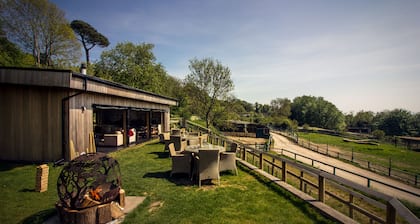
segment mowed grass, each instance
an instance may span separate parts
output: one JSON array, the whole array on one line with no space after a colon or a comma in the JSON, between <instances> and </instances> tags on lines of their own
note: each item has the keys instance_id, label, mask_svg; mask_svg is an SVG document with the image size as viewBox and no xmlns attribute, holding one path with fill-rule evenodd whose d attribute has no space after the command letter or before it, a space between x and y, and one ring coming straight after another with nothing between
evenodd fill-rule
<instances>
[{"instance_id":1,"label":"mowed grass","mask_svg":"<svg viewBox=\"0 0 420 224\"><path fill-rule=\"evenodd\" d=\"M299 132L299 138L302 138L308 140L317 144L326 144L337 147L351 155L352 149L354 152L355 158L373 162L374 163L379 164L385 167L389 167L389 161L391 158L391 163L393 168L395 168L415 173L420 173L420 163L417 161L420 161L420 152L411 151L402 146L396 146L392 144L382 142L377 145L358 144L353 142L344 142L342 137L328 135L324 134Z\"/></svg>"},{"instance_id":2,"label":"mowed grass","mask_svg":"<svg viewBox=\"0 0 420 224\"><path fill-rule=\"evenodd\" d=\"M239 168L239 176L228 173L222 173L220 186L209 184L199 188L196 184L192 184L187 176L179 175L169 178L171 161L167 154L163 152L163 144L154 143L144 146L137 146L109 154L118 160L121 171L123 188L128 196L146 196L146 200L142 204L126 217L124 223L332 223L334 222L322 216L308 204L243 167ZM48 191L43 193L34 192L35 182L36 165L25 165L2 163L0 167L0 184L2 195L0 199L0 223L41 223L56 212L54 205L58 199L56 191L56 181L62 167L54 167L50 166L49 187Z\"/></svg>"},{"instance_id":3,"label":"mowed grass","mask_svg":"<svg viewBox=\"0 0 420 224\"><path fill-rule=\"evenodd\" d=\"M56 181L62 168L60 167L53 167L49 163L49 176L48 191L41 193L35 191L35 187L36 165L14 164L1 162L0 165L0 190L1 194L0 201L0 223L10 224L17 223L40 223L48 217L56 213L55 204L58 199L56 187Z\"/></svg>"},{"instance_id":4,"label":"mowed grass","mask_svg":"<svg viewBox=\"0 0 420 224\"><path fill-rule=\"evenodd\" d=\"M163 146L159 144L152 144L139 149L135 148L112 154L120 163L122 173L134 174L128 176L123 174L123 184L127 195L143 195L148 196L146 201L137 209L126 217L125 223L249 223L332 223L332 221L323 217L306 203L294 197L289 193L254 175L244 168L240 169L238 177L229 173L222 174L220 186L214 185L204 185L200 189L196 184L192 184L186 176L179 175L169 178L171 162L166 153L163 153Z\"/></svg>"}]
</instances>

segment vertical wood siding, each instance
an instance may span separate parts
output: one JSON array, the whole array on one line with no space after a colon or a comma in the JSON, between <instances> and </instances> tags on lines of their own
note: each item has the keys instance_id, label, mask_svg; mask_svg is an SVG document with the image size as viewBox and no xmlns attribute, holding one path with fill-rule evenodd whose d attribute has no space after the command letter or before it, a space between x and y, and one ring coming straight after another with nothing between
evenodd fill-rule
<instances>
[{"instance_id":1,"label":"vertical wood siding","mask_svg":"<svg viewBox=\"0 0 420 224\"><path fill-rule=\"evenodd\" d=\"M5 160L44 161L54 161L61 158L61 100L66 93L53 88L39 88L33 87L29 88L20 86L0 86L0 124L3 128L0 132L0 159Z\"/></svg>"}]
</instances>

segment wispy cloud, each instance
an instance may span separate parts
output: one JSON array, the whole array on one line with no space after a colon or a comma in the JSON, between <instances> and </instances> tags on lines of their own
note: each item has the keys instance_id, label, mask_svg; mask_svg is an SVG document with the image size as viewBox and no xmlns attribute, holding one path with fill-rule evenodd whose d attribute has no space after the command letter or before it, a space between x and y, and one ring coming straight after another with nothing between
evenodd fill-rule
<instances>
[{"instance_id":1,"label":"wispy cloud","mask_svg":"<svg viewBox=\"0 0 420 224\"><path fill-rule=\"evenodd\" d=\"M273 98L282 97L293 98L304 94L321 96L331 101L344 111L372 110L376 111L401 107L420 112L420 104L416 94L420 80L420 1L411 0L399 1L366 1L362 0L346 1L276 1L272 0L258 1L226 1L222 0L208 1L130 1L126 0L116 3L110 0L98 1L74 1L54 0L71 16L91 22L96 28L110 38L111 43L127 41L136 43L147 42L155 44L155 53L158 61L164 65L169 74L182 78L188 73L188 61L194 57L212 57L219 60L231 69L237 97L252 102L269 103Z\"/></svg>"}]
</instances>

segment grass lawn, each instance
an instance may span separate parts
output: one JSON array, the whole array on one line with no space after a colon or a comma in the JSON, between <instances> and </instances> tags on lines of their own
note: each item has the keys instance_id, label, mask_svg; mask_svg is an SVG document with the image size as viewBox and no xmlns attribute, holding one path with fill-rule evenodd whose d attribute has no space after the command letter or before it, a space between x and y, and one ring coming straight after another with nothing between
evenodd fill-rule
<instances>
[{"instance_id":1,"label":"grass lawn","mask_svg":"<svg viewBox=\"0 0 420 224\"><path fill-rule=\"evenodd\" d=\"M420 163L417 161L420 161L420 152L411 151L401 146L396 147L392 144L386 143L381 142L378 146L374 145L359 144L351 142L344 142L342 137L333 136L324 134L299 132L299 138L302 138L318 144L327 144L331 146L335 146L351 154L352 148L356 158L362 159L376 163L386 167L390 166L389 165L389 160L391 157L392 163L392 167L402 170L408 171L416 173L420 173Z\"/></svg>"},{"instance_id":2,"label":"grass lawn","mask_svg":"<svg viewBox=\"0 0 420 224\"><path fill-rule=\"evenodd\" d=\"M190 183L187 177L180 175L169 178L171 161L167 154L163 152L163 144L153 143L145 146L138 146L112 153L110 154L120 162L123 187L127 195L147 196L146 201L126 217L125 223L334 223L321 215L309 205L243 167L240 167L238 176L227 173L222 174L220 186L212 185L205 185L201 188ZM61 167L50 167L49 190L44 193L34 193L36 165L14 165L3 163L0 166L0 184L2 195L0 199L0 223L40 223L47 217L55 213L54 205L57 199L55 186Z\"/></svg>"}]
</instances>

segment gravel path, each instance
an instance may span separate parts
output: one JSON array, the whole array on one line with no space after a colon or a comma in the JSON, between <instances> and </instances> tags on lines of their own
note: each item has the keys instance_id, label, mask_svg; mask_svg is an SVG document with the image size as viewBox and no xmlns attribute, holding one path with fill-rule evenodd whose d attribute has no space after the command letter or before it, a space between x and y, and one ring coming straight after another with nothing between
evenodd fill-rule
<instances>
[{"instance_id":1,"label":"gravel path","mask_svg":"<svg viewBox=\"0 0 420 224\"><path fill-rule=\"evenodd\" d=\"M285 149L305 156L339 168L353 172L369 178L374 179L411 192L414 192L420 196L420 189L410 186L395 180L355 166L333 158L320 154L299 146L289 140L285 137L275 133L271 133L275 143L273 151L280 152L281 149ZM376 182L371 181L370 186L373 189L378 191L413 203L420 207L420 198L408 193L376 183ZM353 181L361 185L367 186L367 180L352 174L338 170L336 170L336 175ZM330 173L334 172L332 167L314 162L315 167ZM311 164L311 160L297 157L298 160L304 163ZM284 154L288 156L286 151ZM292 156L291 152L289 156Z\"/></svg>"}]
</instances>

